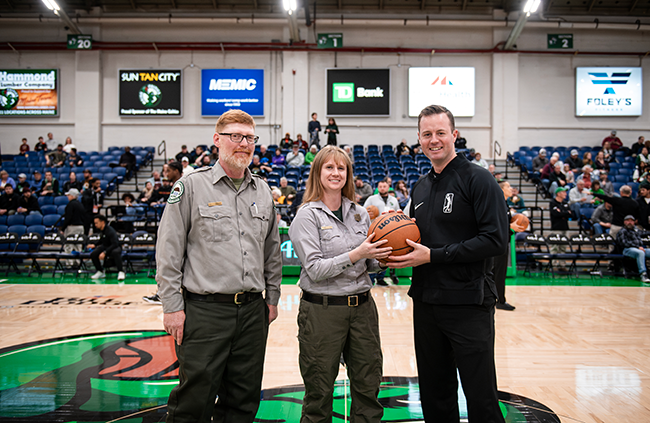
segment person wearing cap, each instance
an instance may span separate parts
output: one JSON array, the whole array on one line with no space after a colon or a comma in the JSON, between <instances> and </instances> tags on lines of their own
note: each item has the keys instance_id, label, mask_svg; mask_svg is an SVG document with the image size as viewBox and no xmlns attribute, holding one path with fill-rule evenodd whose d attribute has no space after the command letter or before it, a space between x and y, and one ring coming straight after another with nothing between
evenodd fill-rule
<instances>
[{"instance_id":1,"label":"person wearing cap","mask_svg":"<svg viewBox=\"0 0 650 423\"><path fill-rule=\"evenodd\" d=\"M36 195L33 195L30 188L23 188L22 195L19 200L18 203L17 213L26 214L30 214L36 212L40 213L41 211Z\"/></svg>"},{"instance_id":2,"label":"person wearing cap","mask_svg":"<svg viewBox=\"0 0 650 423\"><path fill-rule=\"evenodd\" d=\"M575 173L577 173L583 167L582 162L582 161L579 156L578 151L579 150L573 149L570 153L570 157L569 157L565 159L565 163L569 163L571 170Z\"/></svg>"},{"instance_id":3,"label":"person wearing cap","mask_svg":"<svg viewBox=\"0 0 650 423\"><path fill-rule=\"evenodd\" d=\"M546 150L542 148L542 149L539 150L538 156L533 159L532 164L532 168L533 172L539 172L549 161Z\"/></svg>"},{"instance_id":4,"label":"person wearing cap","mask_svg":"<svg viewBox=\"0 0 650 423\"><path fill-rule=\"evenodd\" d=\"M556 232L560 232L564 234L569 228L568 223L568 219L574 216L568 203L564 201L567 196L567 192L568 188L564 187L558 187L555 191L555 197L551 200L550 205L551 229Z\"/></svg>"},{"instance_id":5,"label":"person wearing cap","mask_svg":"<svg viewBox=\"0 0 650 423\"><path fill-rule=\"evenodd\" d=\"M80 193L77 188L69 188L65 193L69 201L65 208L64 216L64 220L60 228L64 236L67 236L75 234L84 234L85 226L89 223L90 219L80 201L78 200ZM81 246L77 244L72 244L66 243L63 250L67 253L79 250ZM73 265L76 263L73 262L68 265Z\"/></svg>"},{"instance_id":6,"label":"person wearing cap","mask_svg":"<svg viewBox=\"0 0 650 423\"><path fill-rule=\"evenodd\" d=\"M648 233L644 231L639 231L635 226L635 216L631 215L626 215L624 218L624 226L618 233L616 237L616 242L623 250L623 256L632 258L636 260L640 278L644 285L650 284L650 279L647 275L646 263L646 259L650 257L650 251L644 247L642 236L648 235Z\"/></svg>"},{"instance_id":7,"label":"person wearing cap","mask_svg":"<svg viewBox=\"0 0 650 423\"><path fill-rule=\"evenodd\" d=\"M22 192L25 187L30 187L31 185L30 184L27 180L27 175L24 173L20 173L18 176L18 182L16 185L16 190L15 190L18 194L22 194Z\"/></svg>"},{"instance_id":8,"label":"person wearing cap","mask_svg":"<svg viewBox=\"0 0 650 423\"><path fill-rule=\"evenodd\" d=\"M183 169L183 175L187 175L193 172L194 170L194 168L193 167L189 165L190 161L188 157L184 156L186 157L182 157L181 162Z\"/></svg>"},{"instance_id":9,"label":"person wearing cap","mask_svg":"<svg viewBox=\"0 0 650 423\"><path fill-rule=\"evenodd\" d=\"M639 215L639 204L635 200L631 198L632 190L630 186L625 185L620 188L620 197L603 195L601 194L594 194L594 196L612 204L613 208L613 214L612 225L610 231L610 236L615 237L624 225L624 217L630 215L634 216L636 219Z\"/></svg>"},{"instance_id":10,"label":"person wearing cap","mask_svg":"<svg viewBox=\"0 0 650 423\"><path fill-rule=\"evenodd\" d=\"M15 214L18 207L19 196L11 185L7 184L4 188L4 192L0 197L0 216L6 215L7 216Z\"/></svg>"},{"instance_id":11,"label":"person wearing cap","mask_svg":"<svg viewBox=\"0 0 650 423\"><path fill-rule=\"evenodd\" d=\"M609 143L611 147L611 149L615 151L622 147L624 145L623 144L619 137L616 136L617 132L616 130L612 130L609 136L605 137L602 142L603 148L605 145L605 143Z\"/></svg>"},{"instance_id":12,"label":"person wearing cap","mask_svg":"<svg viewBox=\"0 0 650 423\"><path fill-rule=\"evenodd\" d=\"M305 158L303 154L299 149L299 146L296 142L292 147L292 151L288 152L286 156L286 167L299 167L303 165L305 161Z\"/></svg>"},{"instance_id":13,"label":"person wearing cap","mask_svg":"<svg viewBox=\"0 0 650 423\"><path fill-rule=\"evenodd\" d=\"M638 205L639 203L639 214L638 225L642 227L645 230L650 230L650 182L644 180L639 186L639 194L637 200Z\"/></svg>"}]
</instances>

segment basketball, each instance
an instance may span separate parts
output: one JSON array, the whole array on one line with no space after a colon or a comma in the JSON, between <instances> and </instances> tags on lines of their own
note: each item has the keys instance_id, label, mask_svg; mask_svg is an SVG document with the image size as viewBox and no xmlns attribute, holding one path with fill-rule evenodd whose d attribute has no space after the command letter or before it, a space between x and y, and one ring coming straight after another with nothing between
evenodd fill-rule
<instances>
[{"instance_id":1,"label":"basketball","mask_svg":"<svg viewBox=\"0 0 650 423\"><path fill-rule=\"evenodd\" d=\"M511 217L511 223L515 223L520 226L522 226L525 230L529 225L529 221L528 217L523 214L519 213L518 213Z\"/></svg>"},{"instance_id":2,"label":"basketball","mask_svg":"<svg viewBox=\"0 0 650 423\"><path fill-rule=\"evenodd\" d=\"M369 215L371 221L375 219L378 215L379 217L379 211L377 206L373 205L369 205L366 209Z\"/></svg>"},{"instance_id":3,"label":"basketball","mask_svg":"<svg viewBox=\"0 0 650 423\"><path fill-rule=\"evenodd\" d=\"M369 229L368 236L374 231L375 235L371 242L376 242L385 239L389 241L381 247L389 246L393 248L391 255L398 256L410 253L414 248L407 244L406 239L419 243L421 239L420 232L415 222L401 211L380 215L372 222Z\"/></svg>"}]
</instances>

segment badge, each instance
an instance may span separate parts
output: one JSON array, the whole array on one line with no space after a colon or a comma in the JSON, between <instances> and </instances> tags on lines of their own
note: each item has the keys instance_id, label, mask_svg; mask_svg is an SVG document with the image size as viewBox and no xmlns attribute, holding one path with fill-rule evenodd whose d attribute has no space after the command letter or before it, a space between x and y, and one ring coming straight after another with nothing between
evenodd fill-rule
<instances>
[{"instance_id":1,"label":"badge","mask_svg":"<svg viewBox=\"0 0 650 423\"><path fill-rule=\"evenodd\" d=\"M332 229L334 228L331 226L321 226L321 230L325 230Z\"/></svg>"},{"instance_id":2,"label":"badge","mask_svg":"<svg viewBox=\"0 0 650 423\"><path fill-rule=\"evenodd\" d=\"M183 182L179 180L173 186L169 197L167 203L170 204L174 204L180 202L182 196L184 192L184 186Z\"/></svg>"},{"instance_id":3,"label":"badge","mask_svg":"<svg viewBox=\"0 0 650 423\"><path fill-rule=\"evenodd\" d=\"M355 221L360 222L361 218L360 214L355 214L354 219L355 217Z\"/></svg>"},{"instance_id":4,"label":"badge","mask_svg":"<svg viewBox=\"0 0 650 423\"><path fill-rule=\"evenodd\" d=\"M210 207L217 206L221 206L222 204L221 200L216 202L212 202L208 203L209 208Z\"/></svg>"}]
</instances>

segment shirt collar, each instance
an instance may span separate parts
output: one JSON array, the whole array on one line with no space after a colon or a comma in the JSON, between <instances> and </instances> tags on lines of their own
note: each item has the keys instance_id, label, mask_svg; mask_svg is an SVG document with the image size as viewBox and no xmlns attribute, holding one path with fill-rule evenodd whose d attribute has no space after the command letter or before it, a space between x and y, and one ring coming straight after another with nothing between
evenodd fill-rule
<instances>
[{"instance_id":1,"label":"shirt collar","mask_svg":"<svg viewBox=\"0 0 650 423\"><path fill-rule=\"evenodd\" d=\"M213 184L218 183L221 179L226 178L230 179L231 178L227 175L220 162L220 159L212 167ZM244 174L244 181L242 182L242 186L252 184L253 188L257 189L257 183L253 177L249 169L245 167Z\"/></svg>"}]
</instances>

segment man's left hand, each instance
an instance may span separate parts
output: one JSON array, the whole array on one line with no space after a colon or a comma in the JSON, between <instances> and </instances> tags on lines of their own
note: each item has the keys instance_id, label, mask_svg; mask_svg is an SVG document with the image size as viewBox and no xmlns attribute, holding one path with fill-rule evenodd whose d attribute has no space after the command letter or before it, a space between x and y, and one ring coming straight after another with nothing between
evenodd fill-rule
<instances>
[{"instance_id":1,"label":"man's left hand","mask_svg":"<svg viewBox=\"0 0 650 423\"><path fill-rule=\"evenodd\" d=\"M278 316L278 310L277 305L272 305L268 304L269 312L269 324L273 322Z\"/></svg>"},{"instance_id":2,"label":"man's left hand","mask_svg":"<svg viewBox=\"0 0 650 423\"><path fill-rule=\"evenodd\" d=\"M430 249L422 244L418 244L408 239L405 242L415 249L406 255L396 256L389 256L387 264L389 268L399 268L414 267L431 262L430 261Z\"/></svg>"}]
</instances>

